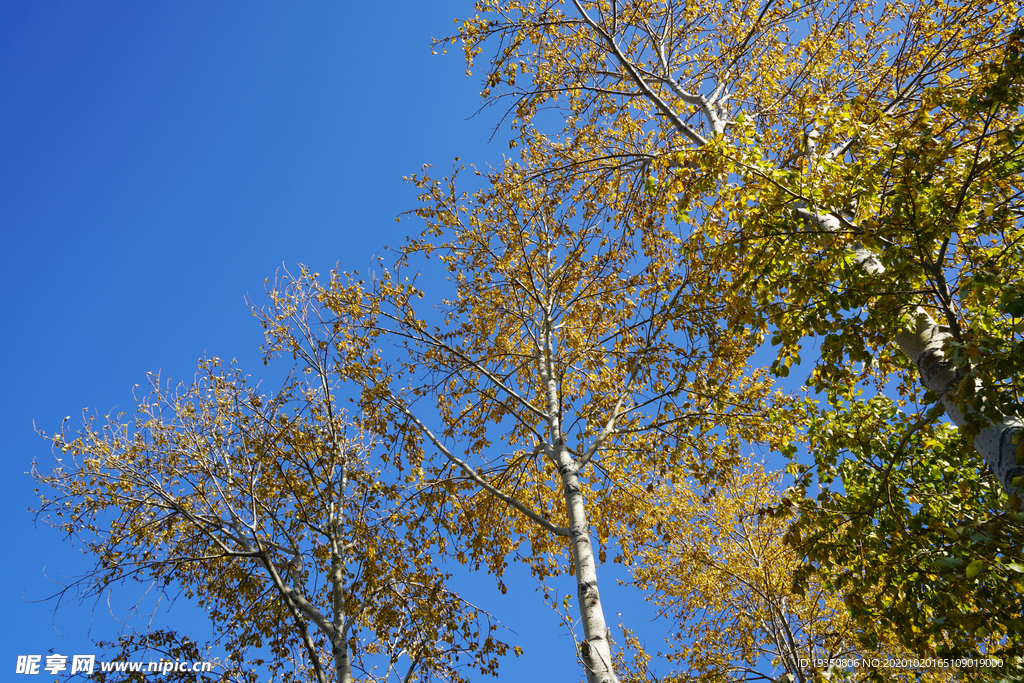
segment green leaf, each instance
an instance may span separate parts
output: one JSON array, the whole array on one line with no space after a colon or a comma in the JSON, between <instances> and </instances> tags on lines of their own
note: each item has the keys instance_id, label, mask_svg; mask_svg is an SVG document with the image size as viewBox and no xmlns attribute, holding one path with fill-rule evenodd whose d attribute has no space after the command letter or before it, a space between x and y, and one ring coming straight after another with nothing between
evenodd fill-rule
<instances>
[{"instance_id":1,"label":"green leaf","mask_svg":"<svg viewBox=\"0 0 1024 683\"><path fill-rule=\"evenodd\" d=\"M969 579L973 579L981 572L984 567L984 561L980 559L977 559L969 563L965 571L966 577Z\"/></svg>"},{"instance_id":2,"label":"green leaf","mask_svg":"<svg viewBox=\"0 0 1024 683\"><path fill-rule=\"evenodd\" d=\"M1008 303L1004 306L1004 310L1013 317L1017 318L1024 317L1024 299L1018 299Z\"/></svg>"}]
</instances>

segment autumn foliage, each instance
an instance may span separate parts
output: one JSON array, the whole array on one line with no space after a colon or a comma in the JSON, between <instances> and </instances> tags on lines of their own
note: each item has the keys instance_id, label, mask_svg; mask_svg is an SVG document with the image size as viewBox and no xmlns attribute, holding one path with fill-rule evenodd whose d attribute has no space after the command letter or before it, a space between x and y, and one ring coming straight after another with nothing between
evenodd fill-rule
<instances>
[{"instance_id":1,"label":"autumn foliage","mask_svg":"<svg viewBox=\"0 0 1024 683\"><path fill-rule=\"evenodd\" d=\"M955 666L842 668L804 662L847 658L1000 658L1004 665L967 674L1007 681L1024 669L1021 500L1024 343L1022 45L1017 10L1006 2L740 2L483 0L440 49L456 43L483 78L482 98L502 111L515 156L486 172L458 162L446 177L428 167L408 179L418 194L414 233L363 274L340 267L325 277L306 269L276 280L256 313L266 331L266 356L295 360L297 379L269 397L254 391L238 373L207 361L195 383L174 395L157 384L137 416L50 437L76 463L37 476L56 492L42 507L98 557L97 570L81 584L88 593L130 577L172 583L212 611L234 663L266 647L268 671L284 680L373 679L404 667L409 677L462 679L467 668L492 673L505 651L484 611L465 602L430 558L448 557L492 573L504 591L507 564L521 560L545 586L576 582L575 656L590 683L630 680L952 680ZM628 623L617 648L601 600L597 570L607 561L623 563L669 625L665 675ZM789 457L785 474L765 472L763 459Z\"/></svg>"}]
</instances>

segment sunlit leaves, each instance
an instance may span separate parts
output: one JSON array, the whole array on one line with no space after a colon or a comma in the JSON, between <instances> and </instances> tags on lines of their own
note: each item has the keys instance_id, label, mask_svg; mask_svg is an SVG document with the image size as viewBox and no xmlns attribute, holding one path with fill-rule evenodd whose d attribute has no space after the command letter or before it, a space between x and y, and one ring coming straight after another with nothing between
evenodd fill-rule
<instances>
[{"instance_id":1,"label":"sunlit leaves","mask_svg":"<svg viewBox=\"0 0 1024 683\"><path fill-rule=\"evenodd\" d=\"M1023 581L1016 568L1024 551L1024 516L1001 500L1000 488L956 430L937 422L937 412L915 421L896 409L890 400L879 398L854 402L813 419L807 436L817 469L798 467L801 476L789 494L798 500L802 514L793 527L791 541L809 563L796 574L799 587L813 575L842 593L866 644L893 634L910 650L942 657L979 657L986 653L1005 657L1010 671L1021 651ZM814 473L821 490L813 495Z\"/></svg>"},{"instance_id":2,"label":"sunlit leaves","mask_svg":"<svg viewBox=\"0 0 1024 683\"><path fill-rule=\"evenodd\" d=\"M432 563L444 550L434 545L412 483L371 456L372 443L333 406L332 380L318 372L316 354L325 348L309 336L291 348L315 381L291 380L275 395L260 394L235 368L223 368L217 360L204 360L194 383L173 389L153 376L150 395L140 397L135 416L110 416L104 425L89 416L78 433L67 431L52 438L60 457L53 473L35 473L43 488L42 518L78 540L97 561L96 569L73 584L67 597L98 597L115 588L124 591L133 583L152 586L157 597L183 594L208 613L216 635L209 647L220 658L225 680L352 680L400 666L416 675L442 674L457 681L464 665L494 674L497 656L506 652L487 616L460 599L446 584L448 576ZM110 644L128 657L143 649L179 648L178 635L143 632Z\"/></svg>"},{"instance_id":3,"label":"sunlit leaves","mask_svg":"<svg viewBox=\"0 0 1024 683\"><path fill-rule=\"evenodd\" d=\"M792 590L793 573L800 566L798 553L781 542L790 522L793 502L778 492L778 476L767 475L759 464L750 464L715 489L681 486L659 490L655 509L635 531L636 554L634 576L674 628L668 640L667 656L680 670L667 678L672 681L776 679L787 671L799 680L816 680L829 670L815 662L893 657L903 652L893 637L869 649L857 642L859 627L849 615L841 597L832 588L812 578L797 593ZM882 680L916 681L915 672L879 668L871 672L838 666L827 673L831 680L856 680L873 673ZM922 680L949 681L951 672L932 672Z\"/></svg>"},{"instance_id":4,"label":"sunlit leaves","mask_svg":"<svg viewBox=\"0 0 1024 683\"><path fill-rule=\"evenodd\" d=\"M573 179L577 202L628 198L626 213L641 207L676 219L681 253L696 254L692 273L716 273L716 286L704 291L724 330L752 344L770 339L777 348L770 370L783 378L810 361L806 384L824 393L841 417L862 383L931 405L937 396L920 391L917 370L892 342L905 331L919 329L919 310L939 320L946 340L937 358L956 374L956 382L942 389L944 401L964 415L959 431L969 437L1021 414L1022 379L1021 188L1020 42L1016 9L999 2L841 2L721 4L639 0L631 2L479 2L480 23L466 23L461 37L469 55L478 60L490 44L486 98L514 100L512 125L538 165L536 177ZM957 484L984 509L997 494L976 470ZM825 486L849 476L872 477L861 465L820 462L819 473ZM975 581L985 582L991 556L963 558ZM904 536L865 535L879 554ZM918 447L912 435L890 445L890 454ZM905 421L931 425L938 416L928 414ZM854 463L871 459L864 451L849 458ZM548 108L563 113L558 120L546 119Z\"/></svg>"}]
</instances>

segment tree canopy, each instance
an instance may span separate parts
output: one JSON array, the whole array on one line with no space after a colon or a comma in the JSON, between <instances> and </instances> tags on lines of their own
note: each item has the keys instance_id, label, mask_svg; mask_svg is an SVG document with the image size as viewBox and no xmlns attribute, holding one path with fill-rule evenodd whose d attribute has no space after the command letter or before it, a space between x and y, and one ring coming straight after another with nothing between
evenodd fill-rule
<instances>
[{"instance_id":1,"label":"tree canopy","mask_svg":"<svg viewBox=\"0 0 1024 683\"><path fill-rule=\"evenodd\" d=\"M575 178L579 201L603 201L624 192L646 189L648 198L672 208L666 216L693 227L689 239L721 243L731 288L719 298L731 324L772 336L780 348L774 370L786 376L807 337L821 336L822 361L808 379L811 386L841 387L855 380L846 361L869 361L883 377L907 364L890 349L895 338L934 392L947 390L939 371L959 356L937 352L983 323L967 282L983 282L983 269L999 279L998 305L988 316L1010 336L1000 343L1017 344L1015 271L996 267L1014 261L1018 240L1016 149L1019 117L1019 62L1015 12L1007 3L821 2L719 4L664 2L573 2L479 2L477 17L464 23L459 37L471 64L488 52L484 96L494 104L506 99L521 145L551 155L538 173ZM973 407L954 420L977 434L982 421L1019 429L1012 379L1009 385L986 390L989 416ZM1005 487L1018 475L1007 433L1002 428L979 435L979 446ZM991 349L971 347L973 357ZM548 126L551 109L561 115Z\"/></svg>"},{"instance_id":2,"label":"tree canopy","mask_svg":"<svg viewBox=\"0 0 1024 683\"><path fill-rule=\"evenodd\" d=\"M810 562L797 578L799 588L812 570L846 577L838 586L853 596L867 585L879 587L878 605L864 611L854 597L850 608L866 631L898 633L905 647L926 652L1002 652L1018 663L1021 652L1014 615L1021 612L1020 590L1014 581L1022 552L1014 515L1020 513L1021 428L1020 187L1020 36L1016 11L1004 3L750 3L727 7L712 3L638 2L582 3L478 2L479 16L463 24L461 39L471 64L485 58L485 98L496 105L504 99L520 145L558 158L535 172L539 177L572 179L581 199L635 192L638 201L661 204L665 218L690 227L685 243L716 246L708 267L727 270L715 300L725 332L769 340L777 348L771 370L788 377L807 345L819 356L803 381L825 395L825 405L809 404L808 436L814 468L796 461L790 469L800 477L776 514L801 513L789 538ZM954 439L969 439L952 451L916 449L919 459L935 455L927 478L961 476L971 514L948 495L940 506L962 535L967 523L991 530L975 547L929 548L927 541L900 546L900 538L921 523L921 495L903 488L898 505L889 477L943 412L955 426ZM928 587L924 557L962 567L950 586ZM910 419L874 398L861 408L859 391L889 391ZM879 412L890 416L864 434L856 416ZM830 438L853 430L857 447L849 452ZM838 533L806 536L826 519ZM1000 592L974 584L982 572ZM843 429L817 429L828 420L840 421ZM858 570L869 551L878 561ZM908 583L926 593L907 598Z\"/></svg>"},{"instance_id":3,"label":"tree canopy","mask_svg":"<svg viewBox=\"0 0 1024 683\"><path fill-rule=\"evenodd\" d=\"M615 680L595 567L650 508L647 493L661 482L681 481L697 472L710 479L739 463L739 445L757 442L778 448L796 433L773 416L786 401L772 395L765 373L743 374L751 347L745 338L718 335L715 309L706 303L716 277L677 249L678 234L638 206L631 209L637 224L612 219L603 206L570 204L555 183L530 184L528 170L511 163L473 197L456 192L454 179L412 178L423 191L425 232L402 248L366 283L337 272L324 284L309 273L296 285L322 306L350 336L337 349L335 372L360 386L359 408L364 427L381 435L390 451L417 463L417 474L438 487L439 521L464 541L464 558L501 576L509 555L519 555L539 578L575 572L583 634L579 650L584 668L594 680ZM437 302L438 323L420 313L418 303L424 296L416 277L431 259L439 262L452 283L453 297ZM292 329L277 318L265 318L270 346L286 354L296 344ZM289 304L286 294L272 293L281 309Z\"/></svg>"},{"instance_id":4,"label":"tree canopy","mask_svg":"<svg viewBox=\"0 0 1024 683\"><path fill-rule=\"evenodd\" d=\"M307 269L275 281L258 316L266 331L266 356L294 357L298 379L268 398L246 389L242 376L204 365L206 376L178 397L158 391L135 422L52 437L79 464L38 477L60 494L43 502L69 533L85 536L100 563L83 585L92 592L130 575L174 582L211 609L237 662L250 646L268 643L281 680L372 679L371 654L408 677L460 677L459 655L485 673L508 648L493 637L485 614L460 598L429 558L446 555L503 578L509 561L523 561L546 587L571 574L579 603L575 653L589 682L651 677L650 654L628 628L617 652L600 597L598 568L609 559L630 566L635 580L675 623L668 661L687 666L665 680L757 680L784 674L794 679L946 680L972 664L852 668L800 663L856 656L1002 662L969 675L1010 676L1024 668L1021 395L1024 385L1024 283L1021 279L1022 39L1016 11L1004 2L743 2L481 0L448 44L462 44L471 70L483 63L485 102L504 110L515 156L492 170L461 166L439 178L428 168L408 179L419 192L418 231L362 275L341 266L324 279ZM758 450L788 455L794 484L783 493L751 454ZM806 349L818 357L804 370L804 388L783 393L776 380L796 375ZM341 397L352 399L351 428L338 408Z\"/></svg>"},{"instance_id":5,"label":"tree canopy","mask_svg":"<svg viewBox=\"0 0 1024 683\"><path fill-rule=\"evenodd\" d=\"M74 458L59 458L57 470L36 477L54 493L44 494L41 513L98 559L95 569L62 592L68 598L101 597L108 588L133 581L146 584L158 598L174 599L180 592L207 611L217 633L206 652L220 652L221 680L257 681L266 673L285 681L385 680L394 673L403 677L441 675L452 681L464 680L464 664L492 673L508 646L493 636L498 625L451 589L436 563L444 550L421 543L432 535L416 504L414 488L373 461L371 440L331 407L330 382L294 380L270 397L255 390L238 371L211 360L203 362L194 383L174 391L153 377L151 395L141 397L135 417L110 416L102 426L91 417L79 432L54 435L55 447ZM142 632L107 644L126 658L145 650L197 660L200 644L182 634Z\"/></svg>"}]
</instances>

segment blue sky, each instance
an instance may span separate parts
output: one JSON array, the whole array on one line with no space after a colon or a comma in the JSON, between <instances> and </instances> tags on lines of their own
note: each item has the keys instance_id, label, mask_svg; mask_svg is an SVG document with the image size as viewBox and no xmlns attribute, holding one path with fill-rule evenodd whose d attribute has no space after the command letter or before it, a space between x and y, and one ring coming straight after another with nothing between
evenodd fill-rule
<instances>
[{"instance_id":1,"label":"blue sky","mask_svg":"<svg viewBox=\"0 0 1024 683\"><path fill-rule=\"evenodd\" d=\"M85 406L102 413L132 407L131 386L144 383L149 370L187 381L203 355L237 359L243 370L259 374L261 331L245 306L246 295L259 302L267 278L283 265L307 264L324 273L339 260L344 269L364 269L381 246L398 244L414 223L395 224L396 215L415 206L415 192L400 179L428 162L447 169L456 155L476 164L498 163L507 147L502 136L487 144L497 111L470 118L479 106L477 77L466 78L461 52L431 56L431 39L454 32L453 18L471 12L470 2L341 3L137 2L70 3L62 0L8 1L0 5L0 246L11 273L11 288L3 298L2 471L3 540L0 669L8 680L18 654L91 652L87 636L110 637L105 605L66 606L54 616L51 603L31 603L55 590L48 578L73 574L87 563L51 529L35 526L27 509L37 503L28 472L34 459L47 466L50 450L32 429L56 430L68 414L76 421ZM470 577L465 584L517 633L528 654L504 665L506 679L544 672L552 680L578 679L571 642L521 571L509 597L501 601L487 576ZM616 598L608 571L602 575L608 616L636 609L636 596ZM175 608L181 628L209 632L184 605ZM556 590L575 594L571 581Z\"/></svg>"}]
</instances>

